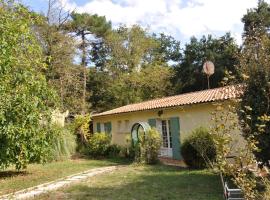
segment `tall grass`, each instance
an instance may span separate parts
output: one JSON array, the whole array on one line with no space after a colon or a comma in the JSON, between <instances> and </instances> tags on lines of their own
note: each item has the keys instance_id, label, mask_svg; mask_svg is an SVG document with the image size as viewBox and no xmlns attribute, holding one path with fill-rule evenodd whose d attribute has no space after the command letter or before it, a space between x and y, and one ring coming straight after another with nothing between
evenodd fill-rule
<instances>
[{"instance_id":1,"label":"tall grass","mask_svg":"<svg viewBox=\"0 0 270 200\"><path fill-rule=\"evenodd\" d=\"M56 160L56 161L60 160L64 160L68 159L75 153L77 144L76 141L76 136L66 127L61 127L56 125L54 126L55 136L56 136L54 142L53 140L52 153L52 160Z\"/></svg>"}]
</instances>

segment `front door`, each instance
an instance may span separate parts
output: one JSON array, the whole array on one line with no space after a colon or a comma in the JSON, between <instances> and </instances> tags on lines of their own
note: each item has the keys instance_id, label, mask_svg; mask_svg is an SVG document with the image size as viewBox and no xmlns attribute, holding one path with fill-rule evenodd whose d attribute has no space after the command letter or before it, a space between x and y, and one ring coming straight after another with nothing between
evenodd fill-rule
<instances>
[{"instance_id":1,"label":"front door","mask_svg":"<svg viewBox=\"0 0 270 200\"><path fill-rule=\"evenodd\" d=\"M160 152L160 156L168 157L172 157L172 138L170 124L170 120L162 120L161 123L162 139L162 146Z\"/></svg>"}]
</instances>

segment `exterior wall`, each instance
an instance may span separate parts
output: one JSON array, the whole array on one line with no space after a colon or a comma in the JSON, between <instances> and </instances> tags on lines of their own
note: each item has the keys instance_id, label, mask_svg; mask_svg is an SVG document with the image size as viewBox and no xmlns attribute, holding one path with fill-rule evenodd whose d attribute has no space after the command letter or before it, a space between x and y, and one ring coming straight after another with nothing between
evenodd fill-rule
<instances>
[{"instance_id":1,"label":"exterior wall","mask_svg":"<svg viewBox=\"0 0 270 200\"><path fill-rule=\"evenodd\" d=\"M96 117L93 118L94 130L95 133L97 130L97 123L101 123L112 122L112 143L120 145L125 145L127 136L129 135L132 127L136 122L148 122L149 119L168 119L172 117L179 117L180 123L180 141L182 142L188 135L191 131L200 126L210 127L212 122L211 121L211 112L215 111L215 106L209 102L204 104L190 105L189 106L169 108L170 109L161 109L154 110L133 112L127 113L104 116ZM240 135L240 131L233 131L233 138L238 145L240 141L241 145L244 141ZM158 112L162 110L163 114L159 117Z\"/></svg>"}]
</instances>

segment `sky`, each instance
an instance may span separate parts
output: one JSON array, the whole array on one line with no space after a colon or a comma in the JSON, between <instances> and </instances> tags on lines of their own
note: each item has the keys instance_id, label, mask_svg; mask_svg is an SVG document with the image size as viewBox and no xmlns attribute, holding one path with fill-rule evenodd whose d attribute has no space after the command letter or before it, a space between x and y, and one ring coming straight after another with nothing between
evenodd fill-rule
<instances>
[{"instance_id":1,"label":"sky","mask_svg":"<svg viewBox=\"0 0 270 200\"><path fill-rule=\"evenodd\" d=\"M247 9L256 7L257 3L257 0L59 0L65 8L67 10L75 10L80 13L84 12L106 16L107 20L111 20L113 27L118 27L121 23L130 26L134 24L139 24L153 32L158 33L165 33L171 35L183 43L187 43L192 36L199 37L203 35L211 34L217 37L224 35L226 32L230 32L238 44L241 44L241 36L243 29L243 25L241 21L242 16L247 12ZM20 0L26 5L32 9L39 12L46 12L47 0ZM266 0L269 4L270 0Z\"/></svg>"}]
</instances>

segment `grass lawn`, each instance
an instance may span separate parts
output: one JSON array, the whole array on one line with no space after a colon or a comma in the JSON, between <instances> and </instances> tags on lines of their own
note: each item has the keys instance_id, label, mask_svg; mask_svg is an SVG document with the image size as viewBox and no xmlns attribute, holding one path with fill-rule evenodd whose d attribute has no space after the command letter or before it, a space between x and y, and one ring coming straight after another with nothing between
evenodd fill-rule
<instances>
[{"instance_id":1,"label":"grass lawn","mask_svg":"<svg viewBox=\"0 0 270 200\"><path fill-rule=\"evenodd\" d=\"M192 170L192 171L180 169L173 167L159 165L155 166L137 166L131 165L112 172L96 176L89 179L88 180L52 193L41 196L37 199L43 200L48 199L72 199L115 200L153 200L151 199L162 200L176 199L183 200L219 200L223 199L222 192L222 188L220 182L219 177L205 170Z\"/></svg>"},{"instance_id":2,"label":"grass lawn","mask_svg":"<svg viewBox=\"0 0 270 200\"><path fill-rule=\"evenodd\" d=\"M19 190L34 186L61 178L72 174L81 172L90 169L98 167L114 165L119 164L123 164L124 160L114 160L116 159L108 160L110 159L104 160L97 160L79 159L71 160L58 162L54 162L43 165L41 164L32 164L28 166L26 170L21 172L13 171L10 169L3 171L0 170L0 195L10 193Z\"/></svg>"}]
</instances>

